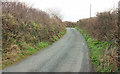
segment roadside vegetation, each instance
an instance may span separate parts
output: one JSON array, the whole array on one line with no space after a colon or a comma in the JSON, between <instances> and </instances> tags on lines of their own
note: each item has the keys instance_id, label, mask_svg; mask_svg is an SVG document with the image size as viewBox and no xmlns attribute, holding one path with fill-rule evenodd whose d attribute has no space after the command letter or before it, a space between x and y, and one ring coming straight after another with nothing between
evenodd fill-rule
<instances>
[{"instance_id":1,"label":"roadside vegetation","mask_svg":"<svg viewBox=\"0 0 120 74\"><path fill-rule=\"evenodd\" d=\"M109 48L107 47L111 45L110 44L106 42L101 42L97 40L94 39L87 34L81 29L76 27L76 28L83 36L86 40L88 44L88 48L91 49L89 51L89 55L91 59L91 61L93 65L94 66L96 71L99 72L113 72L113 71L117 72L118 70L117 63L115 63L114 62L118 62L116 60L114 61L113 60L112 58L111 60L109 56L108 58L108 56L111 51L112 56L116 55L117 53L114 52L114 50L110 50L108 51ZM110 60L112 62L107 62ZM113 66L113 62L114 64Z\"/></svg>"},{"instance_id":2,"label":"roadside vegetation","mask_svg":"<svg viewBox=\"0 0 120 74\"><path fill-rule=\"evenodd\" d=\"M97 13L96 17L91 18L87 19L79 20L75 25L79 28L81 29L78 29L83 35L88 43L88 46L90 50L90 56L92 63L96 69L97 72L117 72L120 68L120 62L118 57L120 52L119 53L120 47L120 43L119 32L118 17L117 10L112 10L114 11L109 11L98 13Z\"/></svg>"},{"instance_id":3,"label":"roadside vegetation","mask_svg":"<svg viewBox=\"0 0 120 74\"><path fill-rule=\"evenodd\" d=\"M112 11L100 12L102 13L97 13L96 17L94 17L86 19L82 19L78 21L76 22L78 23L72 22L67 22L67 26L70 27L75 27L82 33L86 40L88 44L88 46L90 50L90 56L92 63L95 68L97 72L115 72L120 71L120 64L119 57L118 57L120 53L119 50L120 52L120 39L119 35L120 31L118 23L118 17L117 10L110 10ZM68 24L72 23L71 24L71 25Z\"/></svg>"},{"instance_id":4,"label":"roadside vegetation","mask_svg":"<svg viewBox=\"0 0 120 74\"><path fill-rule=\"evenodd\" d=\"M24 3L18 2L11 2L6 1L2 2L2 50L1 48L2 54L2 68L4 68L21 60L31 55L36 53L41 50L41 49L46 47L59 39L65 34L65 26L63 22L61 21L60 17L53 13L52 17L47 13L38 9L33 8L30 6Z\"/></svg>"}]
</instances>

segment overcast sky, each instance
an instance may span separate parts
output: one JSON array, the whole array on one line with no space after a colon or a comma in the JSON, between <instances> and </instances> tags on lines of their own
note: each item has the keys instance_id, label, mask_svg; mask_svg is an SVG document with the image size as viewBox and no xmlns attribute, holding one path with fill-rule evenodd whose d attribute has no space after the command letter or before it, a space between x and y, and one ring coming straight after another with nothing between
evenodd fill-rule
<instances>
[{"instance_id":1,"label":"overcast sky","mask_svg":"<svg viewBox=\"0 0 120 74\"><path fill-rule=\"evenodd\" d=\"M118 5L118 1L120 0L20 0L18 1L25 2L28 4L30 4L34 6L32 7L38 8L42 10L44 10L48 8L58 9L61 10L61 14L63 15L63 21L71 21L75 22L79 20L79 19L88 18L90 17L90 3L92 6L92 16L95 16L97 12L101 12L109 10L113 8L116 8Z\"/></svg>"}]
</instances>

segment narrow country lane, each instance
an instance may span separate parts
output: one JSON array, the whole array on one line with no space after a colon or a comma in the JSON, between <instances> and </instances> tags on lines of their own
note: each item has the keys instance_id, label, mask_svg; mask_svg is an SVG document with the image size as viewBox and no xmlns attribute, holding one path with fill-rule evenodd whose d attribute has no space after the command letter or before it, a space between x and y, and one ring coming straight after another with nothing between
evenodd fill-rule
<instances>
[{"instance_id":1,"label":"narrow country lane","mask_svg":"<svg viewBox=\"0 0 120 74\"><path fill-rule=\"evenodd\" d=\"M48 47L44 49L38 53L29 57L26 59L18 63L8 67L3 70L3 72L88 72L89 70L89 63L88 48L84 38L83 37L76 29L72 28L67 28L67 31L65 35L59 40Z\"/></svg>"}]
</instances>

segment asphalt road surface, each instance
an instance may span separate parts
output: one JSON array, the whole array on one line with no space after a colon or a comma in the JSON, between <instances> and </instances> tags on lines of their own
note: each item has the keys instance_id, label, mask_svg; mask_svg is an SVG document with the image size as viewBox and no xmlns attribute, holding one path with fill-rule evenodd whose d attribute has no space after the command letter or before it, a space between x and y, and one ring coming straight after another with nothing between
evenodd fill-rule
<instances>
[{"instance_id":1,"label":"asphalt road surface","mask_svg":"<svg viewBox=\"0 0 120 74\"><path fill-rule=\"evenodd\" d=\"M8 67L4 69L3 68L3 72L89 72L90 68L89 70L89 63L88 52L88 48L84 38L83 37L76 29L72 28L67 28L67 31L65 35L59 40L46 48L42 50L38 53L29 57L26 59L18 63Z\"/></svg>"}]
</instances>

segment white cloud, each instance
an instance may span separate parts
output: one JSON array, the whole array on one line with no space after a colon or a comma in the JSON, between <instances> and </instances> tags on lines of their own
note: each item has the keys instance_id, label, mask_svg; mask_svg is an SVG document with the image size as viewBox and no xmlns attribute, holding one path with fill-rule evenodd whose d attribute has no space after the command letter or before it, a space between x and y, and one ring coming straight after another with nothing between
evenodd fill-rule
<instances>
[{"instance_id":1,"label":"white cloud","mask_svg":"<svg viewBox=\"0 0 120 74\"><path fill-rule=\"evenodd\" d=\"M117 6L119 0L20 0L20 1L29 3L34 5L35 8L39 8L39 9L43 10L47 8L57 8L61 9L63 16L64 14L64 19L62 20L71 21L78 21L80 19L84 18L88 18L90 15L90 2L92 5L92 16L95 16L97 12L99 12L103 11L108 10L114 7L118 7Z\"/></svg>"}]
</instances>

